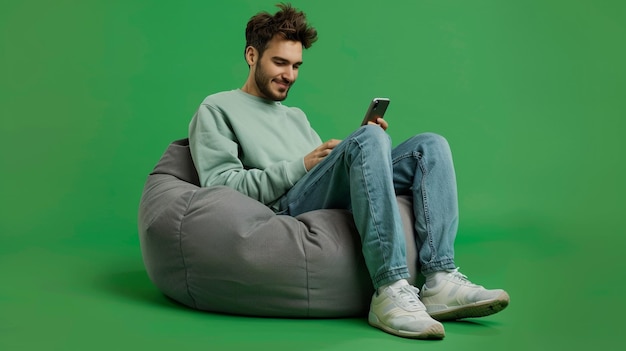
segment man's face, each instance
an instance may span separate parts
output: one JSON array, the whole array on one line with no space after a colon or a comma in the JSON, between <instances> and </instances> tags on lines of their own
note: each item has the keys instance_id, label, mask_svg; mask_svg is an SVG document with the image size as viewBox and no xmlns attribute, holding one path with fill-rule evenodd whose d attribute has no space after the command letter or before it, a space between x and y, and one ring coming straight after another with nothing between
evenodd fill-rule
<instances>
[{"instance_id":1,"label":"man's face","mask_svg":"<svg viewBox=\"0 0 626 351\"><path fill-rule=\"evenodd\" d=\"M298 41L286 40L274 37L269 43L261 58L257 62L255 67L254 78L259 96L269 100L278 101L282 101L286 99L290 88L295 82L297 78L299 68L302 63L302 44Z\"/></svg>"}]
</instances>

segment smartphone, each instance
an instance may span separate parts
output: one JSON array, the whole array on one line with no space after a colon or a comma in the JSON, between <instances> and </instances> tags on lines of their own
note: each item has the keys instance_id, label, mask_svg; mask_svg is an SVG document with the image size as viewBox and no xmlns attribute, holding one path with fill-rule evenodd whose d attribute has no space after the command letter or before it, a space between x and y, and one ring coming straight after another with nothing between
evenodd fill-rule
<instances>
[{"instance_id":1,"label":"smartphone","mask_svg":"<svg viewBox=\"0 0 626 351\"><path fill-rule=\"evenodd\" d=\"M374 98L370 104L368 108L364 118L361 124L362 126L367 124L370 121L375 122L379 118L383 118L386 110L390 102L389 98Z\"/></svg>"}]
</instances>

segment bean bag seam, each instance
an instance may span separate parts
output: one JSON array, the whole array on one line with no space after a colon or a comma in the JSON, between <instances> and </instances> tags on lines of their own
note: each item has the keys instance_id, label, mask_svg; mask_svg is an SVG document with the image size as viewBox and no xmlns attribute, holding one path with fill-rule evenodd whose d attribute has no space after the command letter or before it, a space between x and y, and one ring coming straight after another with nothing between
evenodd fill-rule
<instances>
[{"instance_id":1,"label":"bean bag seam","mask_svg":"<svg viewBox=\"0 0 626 351\"><path fill-rule=\"evenodd\" d=\"M187 215L192 202L197 192L197 189L193 190L192 189L192 193L187 202L184 213L180 221L178 230L179 234L179 247L182 261L185 273L185 284L186 290L193 304L196 309L198 308L197 304L190 290L189 285L189 273L186 260L185 259L185 255L183 251L182 236L183 238L183 230L182 232L183 223Z\"/></svg>"}]
</instances>

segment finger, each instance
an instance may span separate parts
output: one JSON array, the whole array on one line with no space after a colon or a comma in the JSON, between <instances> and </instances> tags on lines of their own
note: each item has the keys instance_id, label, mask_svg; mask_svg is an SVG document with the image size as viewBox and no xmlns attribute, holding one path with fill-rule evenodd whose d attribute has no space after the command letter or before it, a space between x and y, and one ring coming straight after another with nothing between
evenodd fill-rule
<instances>
[{"instance_id":1,"label":"finger","mask_svg":"<svg viewBox=\"0 0 626 351\"><path fill-rule=\"evenodd\" d=\"M342 140L333 139L329 141L332 143L330 143L330 147L331 149L336 147L341 141Z\"/></svg>"},{"instance_id":2,"label":"finger","mask_svg":"<svg viewBox=\"0 0 626 351\"><path fill-rule=\"evenodd\" d=\"M388 123L382 118L378 118L377 121L380 126L385 130L388 128Z\"/></svg>"},{"instance_id":3,"label":"finger","mask_svg":"<svg viewBox=\"0 0 626 351\"><path fill-rule=\"evenodd\" d=\"M325 142L325 143L321 145L320 150L324 149L332 149L340 142L334 139L332 139Z\"/></svg>"}]
</instances>

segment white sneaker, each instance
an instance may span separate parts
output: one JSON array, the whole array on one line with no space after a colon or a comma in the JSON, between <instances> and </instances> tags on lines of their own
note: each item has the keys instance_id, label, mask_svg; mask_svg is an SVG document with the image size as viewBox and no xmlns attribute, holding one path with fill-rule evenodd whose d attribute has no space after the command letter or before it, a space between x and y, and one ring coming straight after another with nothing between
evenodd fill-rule
<instances>
[{"instance_id":1,"label":"white sneaker","mask_svg":"<svg viewBox=\"0 0 626 351\"><path fill-rule=\"evenodd\" d=\"M400 287L386 287L380 294L375 292L371 302L368 320L369 324L391 334L408 338L425 339L442 339L445 335L443 325L429 316L424 305L420 301L418 295L420 290L410 285L405 285Z\"/></svg>"},{"instance_id":2,"label":"white sneaker","mask_svg":"<svg viewBox=\"0 0 626 351\"><path fill-rule=\"evenodd\" d=\"M426 307L429 314L435 319L440 320L453 320L457 319L487 316L499 312L509 305L510 298L506 291L499 289L489 290L479 285L474 284L469 281L466 276L460 273L457 269L450 271L440 279L434 287L428 287L424 284L421 294L421 299Z\"/></svg>"}]
</instances>

